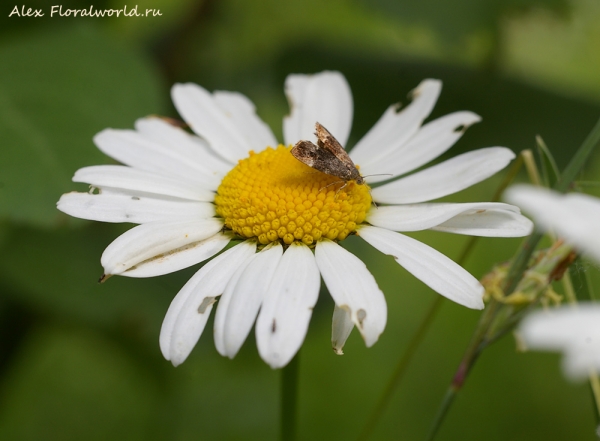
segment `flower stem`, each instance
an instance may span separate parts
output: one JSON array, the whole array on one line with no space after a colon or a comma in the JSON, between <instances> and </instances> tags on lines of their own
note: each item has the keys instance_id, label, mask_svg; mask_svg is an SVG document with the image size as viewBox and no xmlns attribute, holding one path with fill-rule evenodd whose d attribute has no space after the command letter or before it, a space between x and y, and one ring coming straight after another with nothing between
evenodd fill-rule
<instances>
[{"instance_id":1,"label":"flower stem","mask_svg":"<svg viewBox=\"0 0 600 441\"><path fill-rule=\"evenodd\" d=\"M299 354L296 354L290 362L282 369L281 380L281 441L294 441L296 437L297 394L298 387L299 359Z\"/></svg>"},{"instance_id":2,"label":"flower stem","mask_svg":"<svg viewBox=\"0 0 600 441\"><path fill-rule=\"evenodd\" d=\"M561 176L554 188L556 191L564 192L569 189L573 182L584 166L593 150L600 144L600 119L586 138L561 175Z\"/></svg>"},{"instance_id":3,"label":"flower stem","mask_svg":"<svg viewBox=\"0 0 600 441\"><path fill-rule=\"evenodd\" d=\"M389 403L391 398L402 378L414 354L418 348L444 300L443 296L437 296L425 314L418 327L417 330L410 340L406 349L400 358L397 365L388 381L387 385L369 417L358 438L358 441L366 441L372 433L379 419L383 414ZM498 201L503 192L514 179L518 173L523 164L523 156L519 155L507 172L504 178L500 184L496 189L491 199L492 203ZM465 263L477 242L479 237L470 237L456 261L461 267Z\"/></svg>"},{"instance_id":4,"label":"flower stem","mask_svg":"<svg viewBox=\"0 0 600 441\"><path fill-rule=\"evenodd\" d=\"M600 381L598 377L598 373L593 369L591 369L589 375L589 384L593 402L596 426L596 439L600 441ZM577 280L578 289L576 295L574 292L570 295L575 299L570 303L577 304L577 299L587 301L593 298L590 294L590 289L591 287L586 276L588 274L582 274L572 266L569 269L569 274L573 276L573 279ZM573 288L571 282L571 290Z\"/></svg>"},{"instance_id":5,"label":"flower stem","mask_svg":"<svg viewBox=\"0 0 600 441\"><path fill-rule=\"evenodd\" d=\"M493 321L498 304L498 302L492 300L488 306L484 311L481 317L475 333L463 357L448 389L441 403L428 434L425 440L430 441L434 439L444 420L457 394L461 389L469 373L486 344L485 337L488 327Z\"/></svg>"},{"instance_id":6,"label":"flower stem","mask_svg":"<svg viewBox=\"0 0 600 441\"><path fill-rule=\"evenodd\" d=\"M563 193L568 190L588 159L593 150L600 144L600 120L599 120L577 151L561 175L553 189ZM511 266L504 289L504 292L509 294L514 290L523 273L530 258L537 244L543 236L543 232L535 231L526 241Z\"/></svg>"},{"instance_id":7,"label":"flower stem","mask_svg":"<svg viewBox=\"0 0 600 441\"><path fill-rule=\"evenodd\" d=\"M364 441L368 439L375 427L380 417L384 412L388 405L390 400L404 373L427 331L444 299L442 296L437 296L429 308L399 361L386 386L381 397L372 412L357 441Z\"/></svg>"},{"instance_id":8,"label":"flower stem","mask_svg":"<svg viewBox=\"0 0 600 441\"><path fill-rule=\"evenodd\" d=\"M437 432L441 426L452 404L457 393L462 386L482 350L492 342L485 338L489 326L493 323L497 308L497 302L492 300L485 310L479 323L474 336L462 360L451 384L441 404L427 439L429 441L433 440ZM565 169L554 187L556 191L564 192L568 190L593 151L600 143L600 119L577 151ZM523 244L519 252L513 261L503 287L503 292L507 294L512 293L523 276L530 258L538 243L544 235L541 231L535 231Z\"/></svg>"},{"instance_id":9,"label":"flower stem","mask_svg":"<svg viewBox=\"0 0 600 441\"><path fill-rule=\"evenodd\" d=\"M593 400L593 405L595 412L595 421L596 431L595 429L596 440L600 440L600 381L596 372L592 371L589 376L589 380L590 388L592 394Z\"/></svg>"}]
</instances>

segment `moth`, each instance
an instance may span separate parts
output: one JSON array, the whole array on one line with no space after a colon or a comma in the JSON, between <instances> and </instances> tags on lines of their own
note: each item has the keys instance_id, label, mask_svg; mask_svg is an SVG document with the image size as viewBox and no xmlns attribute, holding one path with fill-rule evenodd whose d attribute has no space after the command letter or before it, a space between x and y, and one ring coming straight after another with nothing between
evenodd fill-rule
<instances>
[{"instance_id":1,"label":"moth","mask_svg":"<svg viewBox=\"0 0 600 441\"><path fill-rule=\"evenodd\" d=\"M336 139L324 126L317 122L315 125L317 140L317 145L309 141L303 140L299 141L291 150L291 154L297 159L310 167L329 175L338 177L347 185L348 181L353 180L359 185L364 185L364 180L357 168L344 149Z\"/></svg>"}]
</instances>

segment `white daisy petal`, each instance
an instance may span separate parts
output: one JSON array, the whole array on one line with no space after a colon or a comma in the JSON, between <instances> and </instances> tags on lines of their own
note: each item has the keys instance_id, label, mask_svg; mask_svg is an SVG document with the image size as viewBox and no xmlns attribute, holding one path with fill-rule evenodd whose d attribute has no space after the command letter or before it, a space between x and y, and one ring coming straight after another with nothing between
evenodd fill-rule
<instances>
[{"instance_id":1,"label":"white daisy petal","mask_svg":"<svg viewBox=\"0 0 600 441\"><path fill-rule=\"evenodd\" d=\"M378 339L385 327L387 318L387 308L384 296L373 277L361 260L335 243L329 240L318 241L315 251L315 256L318 267L332 297L338 307L348 311L352 321L361 333L367 347L372 346Z\"/></svg>"},{"instance_id":2,"label":"white daisy petal","mask_svg":"<svg viewBox=\"0 0 600 441\"><path fill-rule=\"evenodd\" d=\"M233 272L228 282L222 292L217 311L222 309L225 313L228 310L231 299L233 290L237 285L246 268L256 256L255 254L241 264L237 267L235 272ZM223 331L227 314L222 312L215 315L215 320L213 326L213 336L216 349L221 355L226 356L227 352L225 348L224 333Z\"/></svg>"},{"instance_id":3,"label":"white daisy petal","mask_svg":"<svg viewBox=\"0 0 600 441\"><path fill-rule=\"evenodd\" d=\"M300 140L308 140L316 142L315 131L315 123L319 121L339 141L341 145L345 146L350 134L353 112L353 103L350 88L344 76L337 72L327 71L312 75L288 75L285 84L285 90L291 109L290 115L286 116L283 123L284 139L287 145L294 144Z\"/></svg>"},{"instance_id":4,"label":"white daisy petal","mask_svg":"<svg viewBox=\"0 0 600 441\"><path fill-rule=\"evenodd\" d=\"M207 140L213 151L235 165L239 159L247 156L252 147L248 141L236 127L234 118L226 113L216 102L211 94L203 88L195 84L188 83L174 85L172 89L172 99L179 113L190 126L195 133Z\"/></svg>"},{"instance_id":5,"label":"white daisy petal","mask_svg":"<svg viewBox=\"0 0 600 441\"><path fill-rule=\"evenodd\" d=\"M594 339L590 339L576 348L570 348L566 350L563 358L562 367L566 377L574 381L589 379L591 371L597 373L600 371L600 353L597 349L600 344L600 339L596 335Z\"/></svg>"},{"instance_id":6,"label":"white daisy petal","mask_svg":"<svg viewBox=\"0 0 600 441\"><path fill-rule=\"evenodd\" d=\"M168 196L195 201L213 201L215 196L214 192L200 187L182 178L178 178L157 172L151 172L120 165L102 165L81 168L74 174L73 182L83 182L99 188L109 187Z\"/></svg>"},{"instance_id":7,"label":"white daisy petal","mask_svg":"<svg viewBox=\"0 0 600 441\"><path fill-rule=\"evenodd\" d=\"M504 195L505 199L519 206L527 213L531 214L535 222L543 229L554 229L556 233L575 246L590 254L596 261L600 262L600 218L600 200L584 194L574 193L564 195L548 190L525 185L515 185L507 190Z\"/></svg>"},{"instance_id":8,"label":"white daisy petal","mask_svg":"<svg viewBox=\"0 0 600 441\"><path fill-rule=\"evenodd\" d=\"M138 119L135 123L135 128L143 135L147 138L155 140L176 151L183 151L194 158L193 161L195 167L200 168L208 175L224 176L232 167L232 163L223 159L214 152L206 141L181 129L159 118L152 117Z\"/></svg>"},{"instance_id":9,"label":"white daisy petal","mask_svg":"<svg viewBox=\"0 0 600 441\"><path fill-rule=\"evenodd\" d=\"M285 366L298 351L304 340L313 309L318 297L320 282L319 272L312 251L305 245L295 241L288 248L282 257L267 291L256 325L256 337L258 349L261 356L273 369Z\"/></svg>"},{"instance_id":10,"label":"white daisy petal","mask_svg":"<svg viewBox=\"0 0 600 441\"><path fill-rule=\"evenodd\" d=\"M269 146L274 148L277 147L278 143L269 126L262 121L256 113L256 109L253 103L245 96L239 93L220 91L214 91L213 96L215 101L232 120L233 123L240 132L244 136L252 150L259 152Z\"/></svg>"},{"instance_id":11,"label":"white daisy petal","mask_svg":"<svg viewBox=\"0 0 600 441\"><path fill-rule=\"evenodd\" d=\"M205 219L196 221L184 221L154 222L137 226L129 230L117 238L106 248L101 258L101 263L107 275L123 274L132 267L141 263L145 260L159 258L164 254L183 250L190 245L208 238L217 233L223 226L222 220L214 219Z\"/></svg>"},{"instance_id":12,"label":"white daisy petal","mask_svg":"<svg viewBox=\"0 0 600 441\"><path fill-rule=\"evenodd\" d=\"M381 252L392 256L403 267L435 291L453 301L460 304L473 309L484 309L483 299L484 288L475 278L460 266L450 259L432 248L414 239L392 231L376 227L364 226L358 230L358 235Z\"/></svg>"},{"instance_id":13,"label":"white daisy petal","mask_svg":"<svg viewBox=\"0 0 600 441\"><path fill-rule=\"evenodd\" d=\"M521 323L519 327L519 334L528 349L563 352L563 368L567 377L576 380L587 378L591 370L600 371L600 305L591 303L580 303L577 307L571 306L563 306L552 310L536 311L528 315Z\"/></svg>"},{"instance_id":14,"label":"white daisy petal","mask_svg":"<svg viewBox=\"0 0 600 441\"><path fill-rule=\"evenodd\" d=\"M236 283L228 284L223 294L215 319L215 340L223 343L218 345L222 350L221 354L233 359L246 339L255 321L267 290L283 254L283 247L278 243L271 243L257 254L245 268Z\"/></svg>"},{"instance_id":15,"label":"white daisy petal","mask_svg":"<svg viewBox=\"0 0 600 441\"><path fill-rule=\"evenodd\" d=\"M225 287L239 267L244 265L254 255L256 248L256 243L252 241L245 241L208 262L190 279L173 299L162 324L159 342L164 357L176 366L184 362L196 344L206 324L216 298L221 295Z\"/></svg>"},{"instance_id":16,"label":"white daisy petal","mask_svg":"<svg viewBox=\"0 0 600 441\"><path fill-rule=\"evenodd\" d=\"M354 327L354 324L350 312L348 308L341 308L335 305L332 321L332 348L337 355L343 355L343 348L347 339Z\"/></svg>"},{"instance_id":17,"label":"white daisy petal","mask_svg":"<svg viewBox=\"0 0 600 441\"><path fill-rule=\"evenodd\" d=\"M460 155L441 163L372 190L373 200L382 203L399 204L423 202L435 199L455 193L488 178L506 166L516 155L510 150L503 147L491 147L473 151Z\"/></svg>"},{"instance_id":18,"label":"white daisy petal","mask_svg":"<svg viewBox=\"0 0 600 441\"><path fill-rule=\"evenodd\" d=\"M136 195L113 189L106 189L100 194L96 194L72 192L62 195L57 204L58 209L72 216L84 219L115 223L127 222L141 224L152 222L201 219L209 218L215 215L215 207L212 203L162 199L156 197Z\"/></svg>"},{"instance_id":19,"label":"white daisy petal","mask_svg":"<svg viewBox=\"0 0 600 441\"><path fill-rule=\"evenodd\" d=\"M418 168L441 155L451 147L463 134L469 126L481 120L479 116L471 112L464 111L450 114L437 119L423 126L415 135L402 145L377 160L371 160L367 165L360 163L362 176L373 175L368 178L369 183L379 182L409 172ZM385 174L380 177L376 174Z\"/></svg>"},{"instance_id":20,"label":"white daisy petal","mask_svg":"<svg viewBox=\"0 0 600 441\"><path fill-rule=\"evenodd\" d=\"M363 167L367 167L380 158L385 157L395 151L416 133L424 120L431 112L437 100L441 90L442 84L440 80L425 79L411 93L413 101L404 109L398 112L398 105L393 105L389 107L379 120L372 128L357 144L352 150L352 160Z\"/></svg>"},{"instance_id":21,"label":"white daisy petal","mask_svg":"<svg viewBox=\"0 0 600 441\"><path fill-rule=\"evenodd\" d=\"M161 144L149 139L140 133L132 130L106 129L95 135L94 142L102 152L124 164L136 168L152 172L159 172L176 177L182 177L187 180L206 189L215 189L219 181L213 176L206 175L201 168L197 167L195 158L188 150L168 148Z\"/></svg>"},{"instance_id":22,"label":"white daisy petal","mask_svg":"<svg viewBox=\"0 0 600 441\"><path fill-rule=\"evenodd\" d=\"M395 231L416 231L428 229L480 236L503 237L521 237L531 233L532 223L525 217L521 216L517 207L501 203L424 203L422 204L378 207L368 213L367 220L371 225Z\"/></svg>"},{"instance_id":23,"label":"white daisy petal","mask_svg":"<svg viewBox=\"0 0 600 441\"><path fill-rule=\"evenodd\" d=\"M528 349L555 351L566 349L580 334L587 334L587 329L592 324L594 324L593 319L600 320L600 311L597 307L592 309L586 309L582 312L575 306L545 310L540 310L530 313L521 323L519 327L519 334ZM594 309L596 313L591 313Z\"/></svg>"},{"instance_id":24,"label":"white daisy petal","mask_svg":"<svg viewBox=\"0 0 600 441\"><path fill-rule=\"evenodd\" d=\"M175 252L165 253L157 257L141 262L120 275L137 278L153 277L171 273L189 267L206 260L217 254L226 247L232 238L229 234L224 234L220 232L212 236L176 250Z\"/></svg>"},{"instance_id":25,"label":"white daisy petal","mask_svg":"<svg viewBox=\"0 0 600 441\"><path fill-rule=\"evenodd\" d=\"M503 209L479 209L468 212L464 212L432 228L433 230L458 234L488 237L521 237L529 235L533 230L533 223L517 211L501 208Z\"/></svg>"}]
</instances>

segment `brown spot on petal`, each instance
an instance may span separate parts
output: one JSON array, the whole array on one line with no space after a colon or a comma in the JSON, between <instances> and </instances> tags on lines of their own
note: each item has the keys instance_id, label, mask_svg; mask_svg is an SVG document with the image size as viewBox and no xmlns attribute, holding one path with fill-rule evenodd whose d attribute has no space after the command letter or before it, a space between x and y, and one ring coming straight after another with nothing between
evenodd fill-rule
<instances>
[{"instance_id":1,"label":"brown spot on petal","mask_svg":"<svg viewBox=\"0 0 600 441\"><path fill-rule=\"evenodd\" d=\"M362 329L364 319L366 318L367 314L365 310L363 309L359 309L357 312L357 317L359 325Z\"/></svg>"},{"instance_id":2,"label":"brown spot on petal","mask_svg":"<svg viewBox=\"0 0 600 441\"><path fill-rule=\"evenodd\" d=\"M216 297L205 297L201 303L198 308L198 313L200 314L204 314L209 306L215 303L216 301Z\"/></svg>"},{"instance_id":3,"label":"brown spot on petal","mask_svg":"<svg viewBox=\"0 0 600 441\"><path fill-rule=\"evenodd\" d=\"M98 283L103 283L109 278L113 275L110 274L104 274L99 278Z\"/></svg>"},{"instance_id":4,"label":"brown spot on petal","mask_svg":"<svg viewBox=\"0 0 600 441\"><path fill-rule=\"evenodd\" d=\"M189 128L188 124L180 120L174 118L153 114L149 117L157 118L162 120L170 125L174 127L182 128L187 129L185 128Z\"/></svg>"},{"instance_id":5,"label":"brown spot on petal","mask_svg":"<svg viewBox=\"0 0 600 441\"><path fill-rule=\"evenodd\" d=\"M274 333L276 332L276 320L274 319L273 318L271 330L273 334Z\"/></svg>"}]
</instances>

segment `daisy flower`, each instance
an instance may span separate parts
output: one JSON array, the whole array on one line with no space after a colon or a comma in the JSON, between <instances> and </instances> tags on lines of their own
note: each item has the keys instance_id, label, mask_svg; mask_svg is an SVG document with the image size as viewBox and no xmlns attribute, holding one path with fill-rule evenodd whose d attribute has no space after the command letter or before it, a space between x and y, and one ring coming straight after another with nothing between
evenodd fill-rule
<instances>
[{"instance_id":1,"label":"daisy flower","mask_svg":"<svg viewBox=\"0 0 600 441\"><path fill-rule=\"evenodd\" d=\"M273 368L285 366L299 349L305 337L322 277L335 303L331 343L338 354L355 325L368 347L375 343L386 326L387 310L384 295L362 261L338 244L354 233L382 252L389 255L433 290L466 307L481 309L483 288L468 272L441 253L397 231L434 230L481 236L521 236L529 234L532 224L513 206L500 203L424 203L454 193L489 177L506 166L515 156L508 148L494 147L469 152L373 189L314 170L293 157L289 149L301 139L315 142L314 125L319 121L345 146L350 133L353 108L351 91L344 77L335 71L311 75L289 75L284 86L292 111L283 121L284 145L278 143L268 126L256 115L254 105L240 93L218 91L211 93L196 84L176 84L172 90L173 103L194 134L153 117L137 120L134 130L103 130L93 139L100 150L123 164L86 167L77 171L73 180L90 184L95 192L64 194L58 203L59 210L76 217L107 222L129 222L139 224L110 243L100 259L106 276L152 277L172 272L212 258L185 285L171 303L161 328L160 345L164 357L177 366L186 359L201 335L215 302L220 298L214 321L214 339L218 352L233 359L256 322L255 333L260 356ZM399 177L431 161L453 146L467 127L481 119L472 112L454 112L422 126L439 96L441 81L425 79L412 93L412 103L400 112L398 105L390 106L376 124L349 153L362 175L389 174L367 178L370 184ZM239 243L218 255L232 240Z\"/></svg>"}]
</instances>

